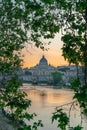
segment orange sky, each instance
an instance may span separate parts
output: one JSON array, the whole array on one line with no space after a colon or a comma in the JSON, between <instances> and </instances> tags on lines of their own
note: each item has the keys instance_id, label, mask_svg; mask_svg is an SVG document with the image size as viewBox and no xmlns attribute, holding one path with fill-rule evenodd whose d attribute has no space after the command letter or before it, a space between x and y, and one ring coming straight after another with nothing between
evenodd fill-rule
<instances>
[{"instance_id":1,"label":"orange sky","mask_svg":"<svg viewBox=\"0 0 87 130\"><path fill-rule=\"evenodd\" d=\"M48 63L54 66L57 66L68 65L68 64L61 55L62 55L62 50L61 50L63 43L61 40L61 35L59 34L57 34L54 39L49 40L51 41L51 44L47 46L45 46L45 48L49 48L48 51L42 51L41 49L37 48L33 45L31 45L27 44L25 48L22 50L22 54L24 55L23 60L24 60L23 67L24 68L28 67L29 68L33 66L34 66L39 63L40 58L41 60L42 55L46 55L45 56L48 61Z\"/></svg>"}]
</instances>

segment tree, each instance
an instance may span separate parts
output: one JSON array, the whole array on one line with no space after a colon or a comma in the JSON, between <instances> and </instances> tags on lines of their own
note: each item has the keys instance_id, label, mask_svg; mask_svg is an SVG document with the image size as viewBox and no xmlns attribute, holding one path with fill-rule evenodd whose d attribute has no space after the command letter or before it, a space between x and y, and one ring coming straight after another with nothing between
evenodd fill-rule
<instances>
[{"instance_id":1,"label":"tree","mask_svg":"<svg viewBox=\"0 0 87 130\"><path fill-rule=\"evenodd\" d=\"M79 103L81 108L83 108L83 112L85 112L87 114L87 80L87 1L85 0L64 0L58 1L56 0L55 3L55 7L57 16L58 26L60 26L62 33L62 38L61 38L64 43L62 48L63 52L63 55L66 60L67 58L69 62L71 65L71 63L77 66L77 74L78 72L78 65L82 65L84 68L84 83L80 82L80 80L78 74L76 75L78 76L77 78L71 85L75 92L74 98L76 98L77 99ZM76 128L72 128L72 129L76 129L81 130L82 128L78 126ZM63 130L62 127L61 129ZM57 117L56 118L57 120Z\"/></svg>"},{"instance_id":2,"label":"tree","mask_svg":"<svg viewBox=\"0 0 87 130\"><path fill-rule=\"evenodd\" d=\"M17 75L17 71L20 69L21 65L21 54L20 52L23 47L24 47L24 43L28 41L30 37L33 42L34 39L33 34L35 37L34 32L36 31L33 31L32 36L28 37L28 33L29 29L31 26L31 19L28 18L30 17L33 19L31 15L31 12L34 13L34 7L32 11L32 7L34 3L34 2L29 1L29 3L27 3L28 1L23 2L23 0L19 1L5 0L6 1L1 0L0 5L0 73L2 76L0 91L0 108L1 108L3 113L9 118L10 118L14 121L17 122L19 130L20 129L37 129L37 127L42 126L41 121L37 122L36 122L32 125L27 125L24 120L25 119L29 120L29 121L34 118L34 114L26 113L25 110L31 105L31 101L26 99L25 100L26 94L24 93L19 92L19 88L23 85L21 84ZM29 11L27 7L29 4L30 6ZM37 4L36 2L35 6L35 8Z\"/></svg>"},{"instance_id":3,"label":"tree","mask_svg":"<svg viewBox=\"0 0 87 130\"><path fill-rule=\"evenodd\" d=\"M52 75L53 80L53 84L56 85L60 84L62 80L62 74L59 72L53 72Z\"/></svg>"},{"instance_id":4,"label":"tree","mask_svg":"<svg viewBox=\"0 0 87 130\"><path fill-rule=\"evenodd\" d=\"M76 93L74 97L78 99L79 102L81 107L83 107L85 112L87 113L87 81L87 28L87 1L85 0L33 0L1 0L0 5L0 71L3 76L4 84L1 86L5 89L0 89L0 107L3 108L10 105L12 107L13 107L11 103L13 103L12 101L7 104L5 103L9 101L9 96L13 96L12 98L15 103L15 97L17 93L18 95L18 100L20 99L19 92L18 94L18 89L20 85L18 78L17 81L17 86L13 85L12 80L14 80L15 75L16 71L20 68L21 64L21 59L20 50L25 46L24 42L34 42L36 46L41 48L44 49L44 44L45 43L41 42L41 38L49 39L50 38L54 38L55 34L61 30L62 34L62 39L64 43L62 50L63 50L63 56L68 60L70 64L72 63L78 66L80 64L84 66L84 84L82 84L79 80L79 76L78 78L74 83L75 85L72 84L73 89L77 91L74 92ZM5 80L5 74L9 74L11 78L10 82ZM12 85L15 91L11 91L10 89ZM16 113L15 114L19 113L20 109L17 109ZM20 95L24 98L26 96L22 95ZM21 114L18 114L18 120L20 115ZM21 104L16 104L14 105L16 106ZM8 85L10 86L8 90ZM16 119L16 116L13 117ZM84 94L84 98L82 98L83 96ZM21 103L24 103L24 99L23 102Z\"/></svg>"}]
</instances>

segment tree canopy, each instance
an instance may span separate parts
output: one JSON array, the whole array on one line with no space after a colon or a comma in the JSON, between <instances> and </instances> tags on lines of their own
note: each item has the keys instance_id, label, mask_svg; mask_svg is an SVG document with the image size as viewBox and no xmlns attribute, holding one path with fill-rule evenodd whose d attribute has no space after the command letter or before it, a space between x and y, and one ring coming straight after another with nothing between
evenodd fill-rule
<instances>
[{"instance_id":1,"label":"tree canopy","mask_svg":"<svg viewBox=\"0 0 87 130\"><path fill-rule=\"evenodd\" d=\"M52 75L53 81L53 85L61 85L59 84L63 81L62 77L62 74L59 72L54 72L50 75Z\"/></svg>"},{"instance_id":2,"label":"tree canopy","mask_svg":"<svg viewBox=\"0 0 87 130\"><path fill-rule=\"evenodd\" d=\"M9 73L12 77L8 84L3 84L3 85L5 89L6 90L0 89L0 107L1 107L5 106L7 101L7 106L10 106L12 108L17 106L14 116L15 119L19 118L21 112L27 108L27 102L29 106L31 102L24 101L24 100L25 94L21 95L18 91L19 86L20 86L19 82L14 80L17 84L15 86L15 83L11 81L15 78L15 73L13 77L13 70L16 69L20 68L21 64L21 55L20 50L25 46L25 42L29 43L34 42L36 46L41 48L44 49L44 44L41 39L42 38L48 39L53 38L57 32L61 31L62 37L63 38L61 38L64 43L62 48L63 52L64 59L68 59L69 63L74 63L72 64L78 65L80 64L84 66L84 84L81 84L77 79L72 85L72 87L79 86L75 88L72 88L77 91L74 92L76 93L74 97L78 99L79 102L81 107L85 108L85 112L87 112L87 80L87 0L1 0L0 3L0 73L4 74ZM18 101L19 101L21 96L22 102L20 104L16 104L15 100L15 96L16 96ZM8 100L11 99L8 97L12 96L13 94L12 100ZM12 91L11 86L16 91ZM23 104L21 104L25 102L25 106L24 108ZM20 105L22 105L23 109L21 109ZM84 98L80 98L83 96L84 94ZM25 129L27 129L31 126L29 126ZM15 102L13 106L13 101Z\"/></svg>"},{"instance_id":3,"label":"tree canopy","mask_svg":"<svg viewBox=\"0 0 87 130\"><path fill-rule=\"evenodd\" d=\"M87 46L86 48L87 38L87 1L85 0L31 0L24 0L26 1L20 0L6 0L4 1L2 0L0 4L0 48L2 48L1 42L3 44L8 52L6 52L3 48L2 51L6 53L11 53L13 50L13 45L15 45L15 50L17 51L19 47L23 47L24 46L23 42L29 42L33 41L37 47L41 47L42 49L44 48L44 44L41 39L42 37L45 38L49 39L50 38L54 38L55 34L61 30L62 34L62 39L64 43L63 48L63 55L70 63L79 64L79 63L83 64L87 64L86 61L86 54ZM10 46L6 48L6 45ZM5 54L8 55L10 54Z\"/></svg>"}]
</instances>

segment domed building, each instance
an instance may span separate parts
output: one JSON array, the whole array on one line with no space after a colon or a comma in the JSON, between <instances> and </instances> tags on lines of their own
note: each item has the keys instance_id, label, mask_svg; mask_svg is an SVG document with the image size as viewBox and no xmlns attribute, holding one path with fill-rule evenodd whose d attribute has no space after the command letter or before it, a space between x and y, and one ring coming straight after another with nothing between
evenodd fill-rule
<instances>
[{"instance_id":1,"label":"domed building","mask_svg":"<svg viewBox=\"0 0 87 130\"><path fill-rule=\"evenodd\" d=\"M68 84L66 83L70 84L71 80L75 78L76 78L77 74L76 71L77 73L76 68L76 66L64 66L54 67L48 64L48 62L44 55L43 55L39 62L36 66L32 67L29 69L27 68L23 69L23 74L21 74L23 78L23 82L27 82L38 83L53 83L50 81L53 81L53 77L52 74L53 72L57 72L61 73L62 77L63 84ZM82 82L84 82L84 75L82 71L82 69L79 65L79 74L78 72L80 79L81 77Z\"/></svg>"},{"instance_id":2,"label":"domed building","mask_svg":"<svg viewBox=\"0 0 87 130\"><path fill-rule=\"evenodd\" d=\"M45 55L43 55L39 62L39 66L48 66L48 63L45 57L43 56Z\"/></svg>"},{"instance_id":3,"label":"domed building","mask_svg":"<svg viewBox=\"0 0 87 130\"><path fill-rule=\"evenodd\" d=\"M56 71L56 68L48 64L48 62L44 55L43 55L39 62L40 63L35 66L29 69L29 72L31 72L32 76L31 80L32 78L32 82L36 82L38 83L42 82L40 83L45 83L50 81L52 77L51 74L52 72Z\"/></svg>"}]
</instances>

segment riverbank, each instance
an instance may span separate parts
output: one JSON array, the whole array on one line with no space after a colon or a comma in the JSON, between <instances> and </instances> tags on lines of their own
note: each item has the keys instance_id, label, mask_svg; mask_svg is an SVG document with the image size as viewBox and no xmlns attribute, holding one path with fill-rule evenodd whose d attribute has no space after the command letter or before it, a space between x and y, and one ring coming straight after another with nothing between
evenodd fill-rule
<instances>
[{"instance_id":1,"label":"riverbank","mask_svg":"<svg viewBox=\"0 0 87 130\"><path fill-rule=\"evenodd\" d=\"M17 130L17 129L13 123L12 121L5 117L1 110L0 111L0 130Z\"/></svg>"}]
</instances>

